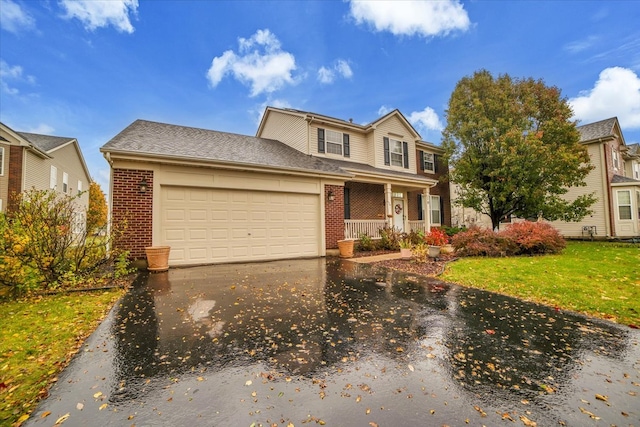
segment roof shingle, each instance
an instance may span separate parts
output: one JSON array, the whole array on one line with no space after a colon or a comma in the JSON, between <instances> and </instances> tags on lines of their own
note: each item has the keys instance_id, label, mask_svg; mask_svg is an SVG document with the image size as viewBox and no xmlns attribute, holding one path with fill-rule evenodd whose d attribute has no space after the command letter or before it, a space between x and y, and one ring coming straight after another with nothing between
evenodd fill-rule
<instances>
[{"instance_id":1,"label":"roof shingle","mask_svg":"<svg viewBox=\"0 0 640 427\"><path fill-rule=\"evenodd\" d=\"M42 151L46 153L59 147L75 139L76 138L65 137L61 137L46 135L24 132L16 132L25 139Z\"/></svg>"}]
</instances>

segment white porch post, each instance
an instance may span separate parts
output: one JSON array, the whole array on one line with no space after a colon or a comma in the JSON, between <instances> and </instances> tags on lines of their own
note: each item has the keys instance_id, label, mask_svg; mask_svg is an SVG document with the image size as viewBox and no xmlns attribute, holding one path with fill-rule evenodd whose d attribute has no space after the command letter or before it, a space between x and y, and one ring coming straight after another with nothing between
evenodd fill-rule
<instances>
[{"instance_id":1,"label":"white porch post","mask_svg":"<svg viewBox=\"0 0 640 427\"><path fill-rule=\"evenodd\" d=\"M423 191L422 201L423 201L424 216L425 224L425 229L426 233L429 233L431 228L431 209L430 190L427 186Z\"/></svg>"},{"instance_id":2,"label":"white porch post","mask_svg":"<svg viewBox=\"0 0 640 427\"><path fill-rule=\"evenodd\" d=\"M385 191L385 209L386 217L385 219L390 228L393 226L392 221L393 217L392 204L392 191L390 183L385 183L384 187Z\"/></svg>"}]
</instances>

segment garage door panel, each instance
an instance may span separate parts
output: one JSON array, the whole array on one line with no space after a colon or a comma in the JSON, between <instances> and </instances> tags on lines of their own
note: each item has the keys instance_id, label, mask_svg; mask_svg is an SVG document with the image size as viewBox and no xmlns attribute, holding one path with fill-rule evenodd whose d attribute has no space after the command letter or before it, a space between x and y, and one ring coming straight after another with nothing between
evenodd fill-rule
<instances>
[{"instance_id":1,"label":"garage door panel","mask_svg":"<svg viewBox=\"0 0 640 427\"><path fill-rule=\"evenodd\" d=\"M172 247L171 258L172 265L277 259L292 257L319 255L320 221L320 203L318 195L236 190L163 187L161 191L161 244L168 244Z\"/></svg>"}]
</instances>

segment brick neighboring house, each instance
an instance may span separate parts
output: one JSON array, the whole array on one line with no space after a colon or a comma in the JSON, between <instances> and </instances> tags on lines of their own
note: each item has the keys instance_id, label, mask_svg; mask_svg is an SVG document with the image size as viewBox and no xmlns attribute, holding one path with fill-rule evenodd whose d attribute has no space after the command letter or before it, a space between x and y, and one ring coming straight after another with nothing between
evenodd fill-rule
<instances>
[{"instance_id":1,"label":"brick neighboring house","mask_svg":"<svg viewBox=\"0 0 640 427\"><path fill-rule=\"evenodd\" d=\"M45 135L16 131L0 122L0 211L4 212L11 211L13 195L33 188L39 190L54 189L59 192L69 195L81 194L77 201L81 213L78 217L76 226L84 226L84 218L88 205L88 190L91 179L77 140L74 138Z\"/></svg>"},{"instance_id":2,"label":"brick neighboring house","mask_svg":"<svg viewBox=\"0 0 640 427\"><path fill-rule=\"evenodd\" d=\"M302 111L267 107L255 137L139 120L131 124L100 149L111 166L110 206L113 221L128 219L129 232L122 243L135 258L143 258L145 246L171 245L170 266L322 256L337 248L337 241L346 238L357 238L363 231L375 237L380 227L387 225L406 231L413 229L429 229L431 224L449 224L448 185L437 181L447 170L440 160L442 151L432 144L426 143L397 109L367 125Z\"/></svg>"}]
</instances>

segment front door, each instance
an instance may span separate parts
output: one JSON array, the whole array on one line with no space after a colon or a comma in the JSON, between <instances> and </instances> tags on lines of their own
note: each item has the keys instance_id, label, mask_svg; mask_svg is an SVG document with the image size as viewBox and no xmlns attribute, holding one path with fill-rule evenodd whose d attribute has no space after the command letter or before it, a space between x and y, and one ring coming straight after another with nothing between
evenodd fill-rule
<instances>
[{"instance_id":1,"label":"front door","mask_svg":"<svg viewBox=\"0 0 640 427\"><path fill-rule=\"evenodd\" d=\"M404 221L405 215L404 200L395 198L392 200L393 218L393 226L401 232L404 232Z\"/></svg>"}]
</instances>

